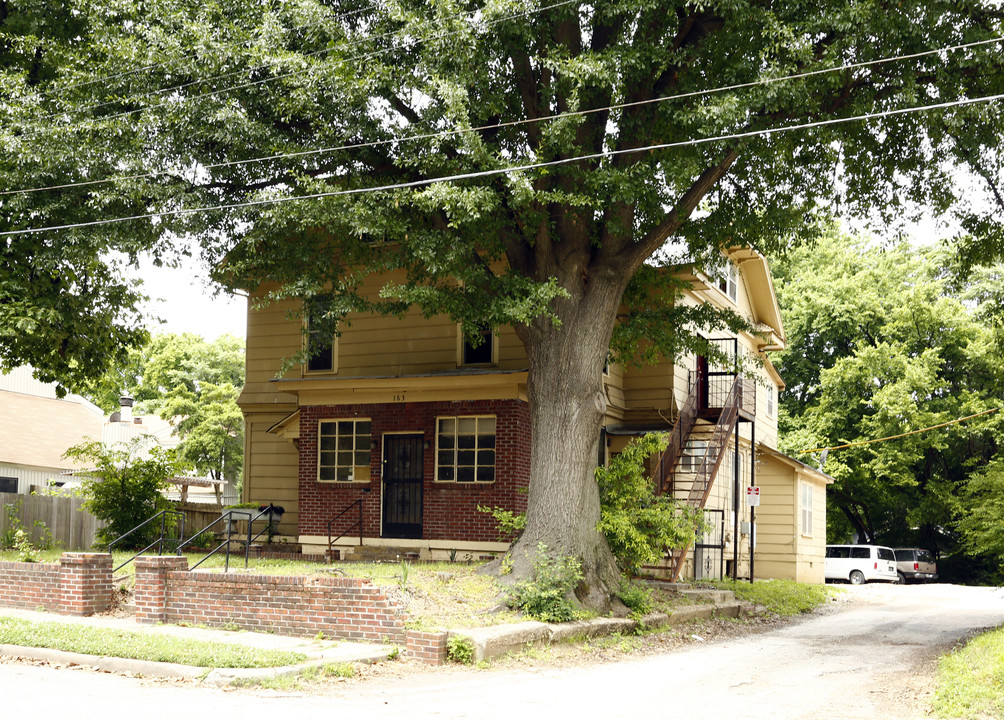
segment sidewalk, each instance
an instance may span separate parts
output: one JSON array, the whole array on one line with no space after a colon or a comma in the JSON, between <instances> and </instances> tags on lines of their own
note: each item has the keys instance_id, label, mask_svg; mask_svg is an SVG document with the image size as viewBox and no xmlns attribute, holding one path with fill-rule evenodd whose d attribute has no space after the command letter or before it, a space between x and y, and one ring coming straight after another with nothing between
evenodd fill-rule
<instances>
[{"instance_id":1,"label":"sidewalk","mask_svg":"<svg viewBox=\"0 0 1004 720\"><path fill-rule=\"evenodd\" d=\"M123 631L240 646L256 649L290 651L304 654L309 659L296 665L278 667L241 669L196 667L170 663L80 654L51 649L0 644L0 656L16 657L89 667L102 671L168 678L202 678L203 682L220 685L298 674L309 668L331 664L357 662L370 663L387 659L400 650L394 646L331 640L322 640L243 631L230 631L186 626L141 624L128 617L89 616L81 617L0 607L0 617L14 617L35 622L83 625L112 632Z\"/></svg>"}]
</instances>

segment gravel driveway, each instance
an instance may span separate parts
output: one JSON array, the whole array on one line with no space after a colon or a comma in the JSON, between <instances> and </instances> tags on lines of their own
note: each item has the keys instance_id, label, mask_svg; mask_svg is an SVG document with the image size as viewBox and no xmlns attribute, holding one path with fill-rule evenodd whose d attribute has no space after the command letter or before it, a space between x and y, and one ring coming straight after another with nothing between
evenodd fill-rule
<instances>
[{"instance_id":1,"label":"gravel driveway","mask_svg":"<svg viewBox=\"0 0 1004 720\"><path fill-rule=\"evenodd\" d=\"M154 718L203 717L215 710L257 717L289 716L381 719L460 718L487 720L626 718L633 720L663 718L730 718L776 720L811 718L924 718L936 657L970 633L1004 623L1004 590L943 585L916 586L868 585L847 588L847 596L819 615L771 631L625 661L555 669L449 670L343 684L318 694L222 691L200 687L154 684L118 676L32 666L0 664L0 696L10 717L93 717L114 714Z\"/></svg>"}]
</instances>

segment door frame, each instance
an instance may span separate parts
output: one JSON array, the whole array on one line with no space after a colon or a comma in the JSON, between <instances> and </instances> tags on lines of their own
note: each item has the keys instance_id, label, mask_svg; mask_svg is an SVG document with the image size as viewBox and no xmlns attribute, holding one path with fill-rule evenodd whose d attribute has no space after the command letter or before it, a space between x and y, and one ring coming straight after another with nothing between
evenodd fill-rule
<instances>
[{"instance_id":1,"label":"door frame","mask_svg":"<svg viewBox=\"0 0 1004 720\"><path fill-rule=\"evenodd\" d=\"M380 514L379 537L384 539L385 504L387 497L386 485L387 447L387 438L391 436L414 436L421 437L422 447L421 480L421 534L424 535L424 515L425 453L426 433L420 429L403 431L390 431L382 433L381 437L380 486ZM390 538L394 539L408 539L406 538Z\"/></svg>"}]
</instances>

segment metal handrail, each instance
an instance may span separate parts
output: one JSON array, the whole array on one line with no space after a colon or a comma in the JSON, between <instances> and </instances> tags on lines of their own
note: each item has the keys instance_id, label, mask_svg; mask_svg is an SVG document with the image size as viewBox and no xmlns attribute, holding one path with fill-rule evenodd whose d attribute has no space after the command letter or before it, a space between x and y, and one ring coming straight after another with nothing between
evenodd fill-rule
<instances>
[{"instance_id":1,"label":"metal handrail","mask_svg":"<svg viewBox=\"0 0 1004 720\"><path fill-rule=\"evenodd\" d=\"M239 516L247 522L247 535L244 545L245 570L248 566L250 547L252 543L268 531L272 525L273 505L269 504L255 515L251 510L243 509L231 509L223 512L219 517L190 538L177 546L176 551L178 555L182 555L182 548L192 545L194 540L208 531L219 523L226 521L226 539L210 551L198 562L189 569L194 570L211 557L225 548L225 572L229 572L230 547L234 539L234 515ZM265 529L252 536L253 523L266 515L269 516L268 524Z\"/></svg>"},{"instance_id":2,"label":"metal handrail","mask_svg":"<svg viewBox=\"0 0 1004 720\"><path fill-rule=\"evenodd\" d=\"M114 545L155 520L161 519L161 529L160 536L147 546L113 569L113 573L131 562L137 557L150 550L153 546L158 545L158 554L163 554L163 546L167 529L167 517L171 515L180 516L180 539L184 541L186 514L181 511L168 509L161 511L120 536L109 542L107 548L110 553Z\"/></svg>"},{"instance_id":3,"label":"metal handrail","mask_svg":"<svg viewBox=\"0 0 1004 720\"><path fill-rule=\"evenodd\" d=\"M327 524L328 546L328 561L331 562L333 544L346 535L357 523L359 530L359 545L362 546L363 542L363 499L360 498L349 505L337 515L329 520ZM333 540L331 527L333 523L348 512L354 506L358 506L359 512L358 521Z\"/></svg>"}]
</instances>

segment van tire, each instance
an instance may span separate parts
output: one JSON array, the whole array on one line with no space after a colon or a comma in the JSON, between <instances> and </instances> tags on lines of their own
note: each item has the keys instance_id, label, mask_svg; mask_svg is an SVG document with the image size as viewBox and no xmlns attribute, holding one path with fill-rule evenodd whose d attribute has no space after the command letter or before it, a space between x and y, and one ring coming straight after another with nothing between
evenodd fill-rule
<instances>
[{"instance_id":1,"label":"van tire","mask_svg":"<svg viewBox=\"0 0 1004 720\"><path fill-rule=\"evenodd\" d=\"M865 576L861 571L857 570L853 570L849 576L849 580L851 584L856 585L861 585L865 583Z\"/></svg>"}]
</instances>

